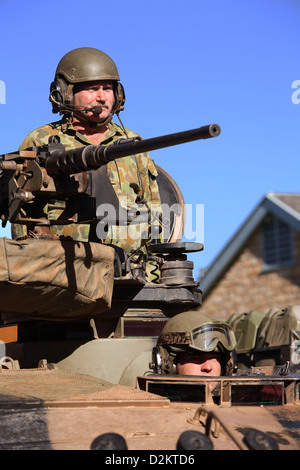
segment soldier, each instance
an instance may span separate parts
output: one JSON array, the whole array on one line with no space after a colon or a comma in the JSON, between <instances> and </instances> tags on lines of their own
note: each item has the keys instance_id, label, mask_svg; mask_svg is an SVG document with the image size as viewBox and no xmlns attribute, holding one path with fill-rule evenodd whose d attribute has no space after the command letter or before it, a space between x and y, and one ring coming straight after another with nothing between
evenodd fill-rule
<instances>
[{"instance_id":1,"label":"soldier","mask_svg":"<svg viewBox=\"0 0 300 470\"><path fill-rule=\"evenodd\" d=\"M236 346L236 341L233 329L226 322L214 320L210 317L198 311L187 311L179 314L170 319L164 327L158 339L154 360L157 372L165 374L195 375L204 376L219 376L223 375L227 376L235 373L237 368L235 348ZM213 390L216 386L216 382L210 382L210 389Z\"/></svg>"},{"instance_id":2,"label":"soldier","mask_svg":"<svg viewBox=\"0 0 300 470\"><path fill-rule=\"evenodd\" d=\"M49 100L52 104L53 112L63 114L61 120L43 126L31 132L21 144L20 149L47 144L50 136L58 136L66 150L90 144L110 145L118 139L137 136L137 134L125 128L120 120L120 125L113 122L112 118L115 113L119 118L119 112L124 109L125 97L124 89L120 81L118 70L113 60L105 53L95 48L83 47L72 50L62 57L57 67L54 80L51 84ZM105 227L105 234L102 229L100 234L88 224L80 224L72 223L64 225L55 224L54 220L58 219L65 209L65 201L52 200L43 209L47 218L51 219L50 234L55 237L70 237L75 240L84 241L100 241L120 246L129 254L144 246L151 237L151 232L148 219L155 213L155 223L158 224L161 202L157 182L157 169L147 153L117 159L106 166L103 176L108 182L110 192L115 195L125 213L135 213L142 208L148 217L139 224L130 219L130 223L120 224L115 219L116 223ZM12 238L22 239L31 235L25 226L14 224L12 228Z\"/></svg>"}]
</instances>

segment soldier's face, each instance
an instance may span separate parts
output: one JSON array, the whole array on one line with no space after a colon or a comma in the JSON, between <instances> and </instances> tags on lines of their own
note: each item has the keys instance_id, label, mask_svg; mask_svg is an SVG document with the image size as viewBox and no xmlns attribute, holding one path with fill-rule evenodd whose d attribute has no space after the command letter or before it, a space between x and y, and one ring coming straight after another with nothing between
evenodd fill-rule
<instances>
[{"instance_id":1,"label":"soldier's face","mask_svg":"<svg viewBox=\"0 0 300 470\"><path fill-rule=\"evenodd\" d=\"M113 85L112 81L108 80L106 81L100 81L88 82L81 84L79 84L74 87L74 106L79 106L85 108L92 108L96 106L101 106L102 109L101 114L97 114L90 112L92 111L84 112L85 111L76 112L77 115L88 116L90 120L95 121L101 121L107 118L111 112L114 104L114 96Z\"/></svg>"},{"instance_id":2,"label":"soldier's face","mask_svg":"<svg viewBox=\"0 0 300 470\"><path fill-rule=\"evenodd\" d=\"M201 353L197 354L183 353L179 354L177 365L177 373L181 375L187 375L210 376L221 376L221 368L220 357L219 353L211 353ZM210 385L211 390L217 385L213 382L211 382Z\"/></svg>"}]
</instances>

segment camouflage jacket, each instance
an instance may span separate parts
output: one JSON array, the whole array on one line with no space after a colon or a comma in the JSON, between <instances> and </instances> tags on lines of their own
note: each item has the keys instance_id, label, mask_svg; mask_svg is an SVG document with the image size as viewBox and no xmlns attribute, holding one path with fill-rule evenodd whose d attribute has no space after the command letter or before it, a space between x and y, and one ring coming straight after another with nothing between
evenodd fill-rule
<instances>
[{"instance_id":1,"label":"camouflage jacket","mask_svg":"<svg viewBox=\"0 0 300 470\"><path fill-rule=\"evenodd\" d=\"M121 158L107 164L107 174L121 206L127 210L136 206L137 197L142 195L155 215L153 223L158 224L158 216L161 212L160 205L161 204L157 182L157 170L148 153L138 154L138 155ZM78 132L74 128L67 118L63 117L60 121L54 122L41 127L31 132L21 144L20 149L47 144L50 136L59 136L61 144L65 145L66 150L91 144L91 142ZM123 248L126 252L131 253L145 244L151 238L149 223L135 224L129 223L125 226L111 225L105 237L99 236L99 241L114 244ZM44 210L52 224L50 228L52 234L64 237L69 237L81 241L88 241L90 228L87 224L54 225L53 221L57 219L64 209L64 202L53 200L48 203ZM108 124L109 129L100 143L102 145L109 145L118 139L127 137L121 126L112 122ZM12 238L19 239L26 236L26 227L14 224L12 228ZM138 136L134 132L126 129L128 137Z\"/></svg>"}]
</instances>

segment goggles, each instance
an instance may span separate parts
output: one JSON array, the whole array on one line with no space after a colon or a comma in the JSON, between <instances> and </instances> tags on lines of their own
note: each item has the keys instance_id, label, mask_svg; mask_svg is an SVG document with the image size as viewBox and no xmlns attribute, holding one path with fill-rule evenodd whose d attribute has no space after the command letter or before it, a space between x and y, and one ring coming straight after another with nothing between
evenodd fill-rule
<instances>
[{"instance_id":1,"label":"goggles","mask_svg":"<svg viewBox=\"0 0 300 470\"><path fill-rule=\"evenodd\" d=\"M199 327L197 327L185 333L168 333L161 335L159 342L161 344L167 344L174 350L180 350L182 346L187 346L200 351L207 352L211 352L215 350L219 343L228 351L234 350L236 346L236 341L233 329L229 325L222 323L215 322L213 323L208 323Z\"/></svg>"},{"instance_id":2,"label":"goggles","mask_svg":"<svg viewBox=\"0 0 300 470\"><path fill-rule=\"evenodd\" d=\"M231 351L235 349L236 345L236 341L234 332L231 327L223 323L218 324L216 323L214 324L207 324L200 327L194 329L190 332L190 336L191 342L190 346L197 350L208 352L214 351L217 347L220 342L226 350Z\"/></svg>"}]
</instances>

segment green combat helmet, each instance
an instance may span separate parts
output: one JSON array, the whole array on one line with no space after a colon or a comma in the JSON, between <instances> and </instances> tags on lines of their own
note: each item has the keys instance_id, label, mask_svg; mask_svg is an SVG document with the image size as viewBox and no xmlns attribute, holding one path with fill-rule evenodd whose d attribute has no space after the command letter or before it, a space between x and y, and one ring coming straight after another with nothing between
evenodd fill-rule
<instances>
[{"instance_id":1,"label":"green combat helmet","mask_svg":"<svg viewBox=\"0 0 300 470\"><path fill-rule=\"evenodd\" d=\"M124 109L125 97L124 88L120 82L119 73L116 65L112 59L105 53L97 49L89 47L82 47L72 50L64 55L58 64L56 71L54 80L50 86L50 94L49 99L52 104L52 109L53 113L69 113L74 111L73 102L74 85L87 82L105 80L110 80L113 82L115 98L115 103L111 114L117 114Z\"/></svg>"},{"instance_id":2,"label":"green combat helmet","mask_svg":"<svg viewBox=\"0 0 300 470\"><path fill-rule=\"evenodd\" d=\"M188 311L179 314L170 319L163 329L158 339L157 345L153 351L153 366L156 373L171 374L176 374L176 355L182 352L208 352L217 351L221 353L221 357L222 375L231 375L236 372L237 367L236 352L235 353L236 341L234 331L228 324L222 321L213 320L210 316L203 314L198 311Z\"/></svg>"}]
</instances>

